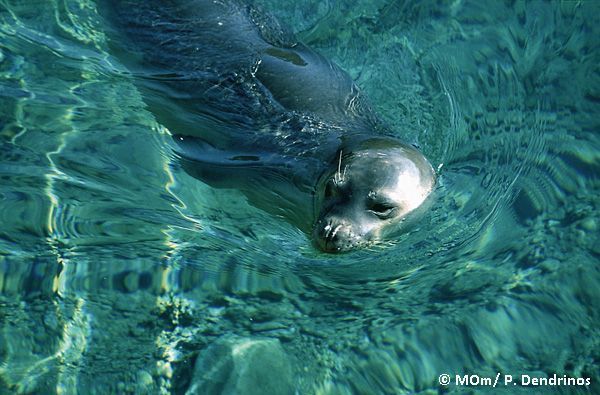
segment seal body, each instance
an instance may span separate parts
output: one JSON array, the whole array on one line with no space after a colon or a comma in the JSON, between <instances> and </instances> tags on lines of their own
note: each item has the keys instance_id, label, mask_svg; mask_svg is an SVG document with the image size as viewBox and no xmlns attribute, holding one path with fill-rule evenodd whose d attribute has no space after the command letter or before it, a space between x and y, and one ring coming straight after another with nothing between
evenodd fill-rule
<instances>
[{"instance_id":1,"label":"seal body","mask_svg":"<svg viewBox=\"0 0 600 395\"><path fill-rule=\"evenodd\" d=\"M434 187L434 172L425 157L414 148L399 141L377 117L365 98L349 76L335 64L299 42L273 18L237 1L187 0L152 0L141 2L129 0L99 0L98 7L113 29L110 33L112 51L133 75L152 113L173 135L179 160L187 172L216 187L238 188L244 192L253 204L283 217L313 237L316 245L325 251L344 251L371 243L385 236L386 231L421 204Z\"/></svg>"}]
</instances>

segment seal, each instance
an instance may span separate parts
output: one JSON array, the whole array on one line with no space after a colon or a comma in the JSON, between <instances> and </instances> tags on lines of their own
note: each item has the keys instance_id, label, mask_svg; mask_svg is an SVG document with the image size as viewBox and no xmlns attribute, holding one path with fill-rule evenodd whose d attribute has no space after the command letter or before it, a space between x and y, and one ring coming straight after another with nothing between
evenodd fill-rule
<instances>
[{"instance_id":1,"label":"seal","mask_svg":"<svg viewBox=\"0 0 600 395\"><path fill-rule=\"evenodd\" d=\"M399 140L379 118L350 76L334 63L300 42L274 18L256 8L234 0L150 0L142 2L131 0L98 0L99 11L112 27L108 29L111 51L129 71L155 118L171 132L175 144L173 149L182 168L191 175L217 188L235 188L244 192L252 204L287 220L311 236L316 246L325 252L341 252L372 244L387 237L407 216L423 203L434 188L435 173L426 158L414 147Z\"/></svg>"},{"instance_id":2,"label":"seal","mask_svg":"<svg viewBox=\"0 0 600 395\"><path fill-rule=\"evenodd\" d=\"M375 240L382 240L388 231L395 228L405 216L421 205L433 189L435 177L431 166L421 153L412 147L390 139L376 139L363 143L360 147L344 156L341 150L337 170L326 175L320 182L324 183L321 207L313 232L313 238L324 251L339 252L366 245Z\"/></svg>"}]
</instances>

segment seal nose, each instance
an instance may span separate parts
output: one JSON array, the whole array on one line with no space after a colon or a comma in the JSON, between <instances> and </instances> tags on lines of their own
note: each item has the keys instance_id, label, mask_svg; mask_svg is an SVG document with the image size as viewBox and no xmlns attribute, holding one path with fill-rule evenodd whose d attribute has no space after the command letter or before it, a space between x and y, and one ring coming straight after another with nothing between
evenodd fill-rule
<instances>
[{"instance_id":1,"label":"seal nose","mask_svg":"<svg viewBox=\"0 0 600 395\"><path fill-rule=\"evenodd\" d=\"M345 221L330 221L319 221L314 233L315 239L320 249L326 252L341 252L352 248L357 237L354 233L351 225Z\"/></svg>"}]
</instances>

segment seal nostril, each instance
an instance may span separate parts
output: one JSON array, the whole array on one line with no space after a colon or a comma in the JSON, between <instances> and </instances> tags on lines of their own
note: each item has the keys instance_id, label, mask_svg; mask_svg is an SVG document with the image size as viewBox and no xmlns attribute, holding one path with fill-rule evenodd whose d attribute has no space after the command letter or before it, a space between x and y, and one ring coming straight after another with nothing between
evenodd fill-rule
<instances>
[{"instance_id":1,"label":"seal nostril","mask_svg":"<svg viewBox=\"0 0 600 395\"><path fill-rule=\"evenodd\" d=\"M326 240L328 239L331 233L333 228L330 221L328 221L326 225L319 230L319 236Z\"/></svg>"},{"instance_id":2,"label":"seal nostril","mask_svg":"<svg viewBox=\"0 0 600 395\"><path fill-rule=\"evenodd\" d=\"M329 241L334 241L338 239L338 233L343 226L342 224L338 224L337 226L331 228L327 235L326 234L326 239Z\"/></svg>"},{"instance_id":3,"label":"seal nostril","mask_svg":"<svg viewBox=\"0 0 600 395\"><path fill-rule=\"evenodd\" d=\"M329 221L326 226L321 229L319 240L319 245L324 251L331 252L338 252L347 249L348 242L352 237L353 233L348 224L343 221L339 222L335 221L336 222Z\"/></svg>"},{"instance_id":4,"label":"seal nostril","mask_svg":"<svg viewBox=\"0 0 600 395\"><path fill-rule=\"evenodd\" d=\"M347 251L358 245L357 242L358 235L353 230L352 224L342 220L334 220L320 221L314 231L314 241L318 248L325 252L334 253L338 253Z\"/></svg>"}]
</instances>

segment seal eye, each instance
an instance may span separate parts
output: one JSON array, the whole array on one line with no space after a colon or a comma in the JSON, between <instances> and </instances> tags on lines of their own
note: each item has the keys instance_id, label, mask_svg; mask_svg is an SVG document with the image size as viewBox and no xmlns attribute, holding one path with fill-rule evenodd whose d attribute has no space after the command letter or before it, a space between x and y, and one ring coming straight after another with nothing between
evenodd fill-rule
<instances>
[{"instance_id":1,"label":"seal eye","mask_svg":"<svg viewBox=\"0 0 600 395\"><path fill-rule=\"evenodd\" d=\"M334 180L331 180L326 183L324 194L325 198L329 198L337 194L337 189L335 183L332 181Z\"/></svg>"},{"instance_id":2,"label":"seal eye","mask_svg":"<svg viewBox=\"0 0 600 395\"><path fill-rule=\"evenodd\" d=\"M386 202L373 202L369 204L368 210L373 213L377 216L382 219L387 219L391 217L396 209L396 206L390 203Z\"/></svg>"}]
</instances>

